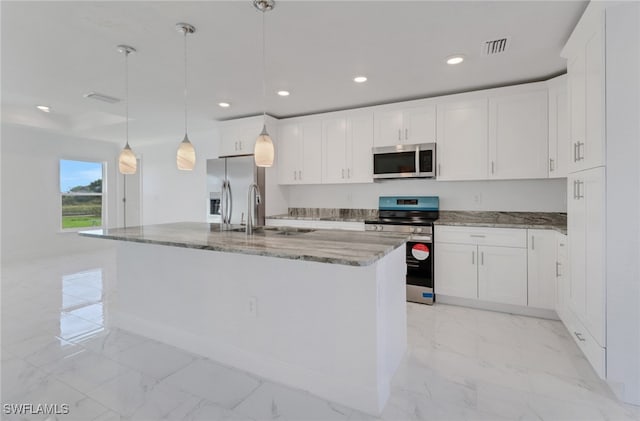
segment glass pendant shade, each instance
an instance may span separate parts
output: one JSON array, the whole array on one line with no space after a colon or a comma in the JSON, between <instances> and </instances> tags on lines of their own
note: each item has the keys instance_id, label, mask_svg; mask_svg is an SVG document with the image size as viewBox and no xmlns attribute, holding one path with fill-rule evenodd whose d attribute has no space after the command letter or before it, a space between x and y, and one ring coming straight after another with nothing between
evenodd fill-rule
<instances>
[{"instance_id":1,"label":"glass pendant shade","mask_svg":"<svg viewBox=\"0 0 640 421\"><path fill-rule=\"evenodd\" d=\"M261 167L272 167L274 160L274 146L272 140L267 131L265 124L262 131L258 137L255 144L254 151L254 158L256 166Z\"/></svg>"},{"instance_id":2,"label":"glass pendant shade","mask_svg":"<svg viewBox=\"0 0 640 421\"><path fill-rule=\"evenodd\" d=\"M180 170L189 171L194 169L196 161L196 155L195 150L192 144L189 140L186 134L183 140L180 144L177 151L177 168Z\"/></svg>"},{"instance_id":3,"label":"glass pendant shade","mask_svg":"<svg viewBox=\"0 0 640 421\"><path fill-rule=\"evenodd\" d=\"M119 171L121 174L130 175L135 174L137 169L137 160L132 150L127 143L120 153L118 163L119 167Z\"/></svg>"}]
</instances>

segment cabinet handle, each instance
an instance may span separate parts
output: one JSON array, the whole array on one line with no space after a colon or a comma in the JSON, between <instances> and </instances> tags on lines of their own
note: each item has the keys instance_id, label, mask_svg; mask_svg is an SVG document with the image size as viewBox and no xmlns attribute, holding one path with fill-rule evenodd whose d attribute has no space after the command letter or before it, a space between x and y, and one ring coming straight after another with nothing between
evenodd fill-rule
<instances>
[{"instance_id":1,"label":"cabinet handle","mask_svg":"<svg viewBox=\"0 0 640 421\"><path fill-rule=\"evenodd\" d=\"M295 170L293 172L294 176L294 180L297 180L297 174Z\"/></svg>"},{"instance_id":2,"label":"cabinet handle","mask_svg":"<svg viewBox=\"0 0 640 421\"><path fill-rule=\"evenodd\" d=\"M560 262L556 262L556 277L560 277L561 276L559 270Z\"/></svg>"},{"instance_id":3,"label":"cabinet handle","mask_svg":"<svg viewBox=\"0 0 640 421\"><path fill-rule=\"evenodd\" d=\"M350 173L350 168L348 168L347 171L347 178L351 178Z\"/></svg>"},{"instance_id":4,"label":"cabinet handle","mask_svg":"<svg viewBox=\"0 0 640 421\"><path fill-rule=\"evenodd\" d=\"M301 180L302 180L302 173L300 169L298 172L298 179Z\"/></svg>"},{"instance_id":5,"label":"cabinet handle","mask_svg":"<svg viewBox=\"0 0 640 421\"><path fill-rule=\"evenodd\" d=\"M242 145L242 141L239 141L239 150L242 150L243 146Z\"/></svg>"},{"instance_id":6,"label":"cabinet handle","mask_svg":"<svg viewBox=\"0 0 640 421\"><path fill-rule=\"evenodd\" d=\"M344 169L342 169L341 172L341 178L343 179L345 178Z\"/></svg>"},{"instance_id":7,"label":"cabinet handle","mask_svg":"<svg viewBox=\"0 0 640 421\"><path fill-rule=\"evenodd\" d=\"M577 180L574 180L573 183L573 199L575 200L577 199L576 186Z\"/></svg>"},{"instance_id":8,"label":"cabinet handle","mask_svg":"<svg viewBox=\"0 0 640 421\"><path fill-rule=\"evenodd\" d=\"M401 129L398 129L398 141L401 141Z\"/></svg>"},{"instance_id":9,"label":"cabinet handle","mask_svg":"<svg viewBox=\"0 0 640 421\"><path fill-rule=\"evenodd\" d=\"M582 334L578 332L574 331L574 335L578 338L578 340L582 342L586 341L582 336Z\"/></svg>"},{"instance_id":10,"label":"cabinet handle","mask_svg":"<svg viewBox=\"0 0 640 421\"><path fill-rule=\"evenodd\" d=\"M485 238L485 235L475 234L470 234L470 237L475 238Z\"/></svg>"},{"instance_id":11,"label":"cabinet handle","mask_svg":"<svg viewBox=\"0 0 640 421\"><path fill-rule=\"evenodd\" d=\"M481 265L484 265L484 252L481 252L480 255L481 261Z\"/></svg>"},{"instance_id":12,"label":"cabinet handle","mask_svg":"<svg viewBox=\"0 0 640 421\"><path fill-rule=\"evenodd\" d=\"M577 179L576 185L577 183L577 199L581 199L585 197L583 196L585 195L581 194L581 186L585 183L578 180Z\"/></svg>"},{"instance_id":13,"label":"cabinet handle","mask_svg":"<svg viewBox=\"0 0 640 421\"><path fill-rule=\"evenodd\" d=\"M405 140L408 140L408 128L405 128Z\"/></svg>"},{"instance_id":14,"label":"cabinet handle","mask_svg":"<svg viewBox=\"0 0 640 421\"><path fill-rule=\"evenodd\" d=\"M491 173L494 174L495 172L495 164L493 160L491 163Z\"/></svg>"},{"instance_id":15,"label":"cabinet handle","mask_svg":"<svg viewBox=\"0 0 640 421\"><path fill-rule=\"evenodd\" d=\"M579 146L580 142L575 142L574 145L574 162L580 161L579 160Z\"/></svg>"},{"instance_id":16,"label":"cabinet handle","mask_svg":"<svg viewBox=\"0 0 640 421\"><path fill-rule=\"evenodd\" d=\"M472 251L472 265L475 265L475 251Z\"/></svg>"},{"instance_id":17,"label":"cabinet handle","mask_svg":"<svg viewBox=\"0 0 640 421\"><path fill-rule=\"evenodd\" d=\"M549 171L551 172L555 171L554 163L554 159L549 159Z\"/></svg>"},{"instance_id":18,"label":"cabinet handle","mask_svg":"<svg viewBox=\"0 0 640 421\"><path fill-rule=\"evenodd\" d=\"M532 251L535 250L535 237L533 234L531 237L531 249Z\"/></svg>"}]
</instances>

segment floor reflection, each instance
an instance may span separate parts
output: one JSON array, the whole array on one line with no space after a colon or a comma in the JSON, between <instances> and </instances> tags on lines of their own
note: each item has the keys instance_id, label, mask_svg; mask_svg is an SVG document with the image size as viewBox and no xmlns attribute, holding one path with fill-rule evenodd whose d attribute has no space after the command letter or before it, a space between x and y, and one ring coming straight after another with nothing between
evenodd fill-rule
<instances>
[{"instance_id":1,"label":"floor reflection","mask_svg":"<svg viewBox=\"0 0 640 421\"><path fill-rule=\"evenodd\" d=\"M60 338L74 342L80 342L85 339L96 335L104 330L105 312L104 299L105 295L102 269L98 268L62 276L62 306L60 314Z\"/></svg>"}]
</instances>

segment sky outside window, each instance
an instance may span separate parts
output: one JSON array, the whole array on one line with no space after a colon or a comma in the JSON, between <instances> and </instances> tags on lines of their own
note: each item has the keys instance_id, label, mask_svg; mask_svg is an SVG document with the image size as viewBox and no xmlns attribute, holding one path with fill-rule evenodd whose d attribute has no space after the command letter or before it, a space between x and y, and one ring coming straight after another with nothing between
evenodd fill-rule
<instances>
[{"instance_id":1,"label":"sky outside window","mask_svg":"<svg viewBox=\"0 0 640 421\"><path fill-rule=\"evenodd\" d=\"M71 188L78 186L85 186L96 180L102 179L102 164L94 162L75 161L67 160L60 160L60 192L69 192Z\"/></svg>"}]
</instances>

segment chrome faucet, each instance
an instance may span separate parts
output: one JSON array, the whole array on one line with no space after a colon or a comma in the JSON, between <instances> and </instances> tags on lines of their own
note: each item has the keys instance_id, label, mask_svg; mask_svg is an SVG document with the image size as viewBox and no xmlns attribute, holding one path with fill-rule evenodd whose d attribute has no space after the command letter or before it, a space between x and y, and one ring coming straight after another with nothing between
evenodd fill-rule
<instances>
[{"instance_id":1,"label":"chrome faucet","mask_svg":"<svg viewBox=\"0 0 640 421\"><path fill-rule=\"evenodd\" d=\"M261 202L260 187L254 183L249 186L248 195L248 208L247 215L246 234L249 235L253 234L254 226L254 220L257 216L256 208Z\"/></svg>"}]
</instances>

